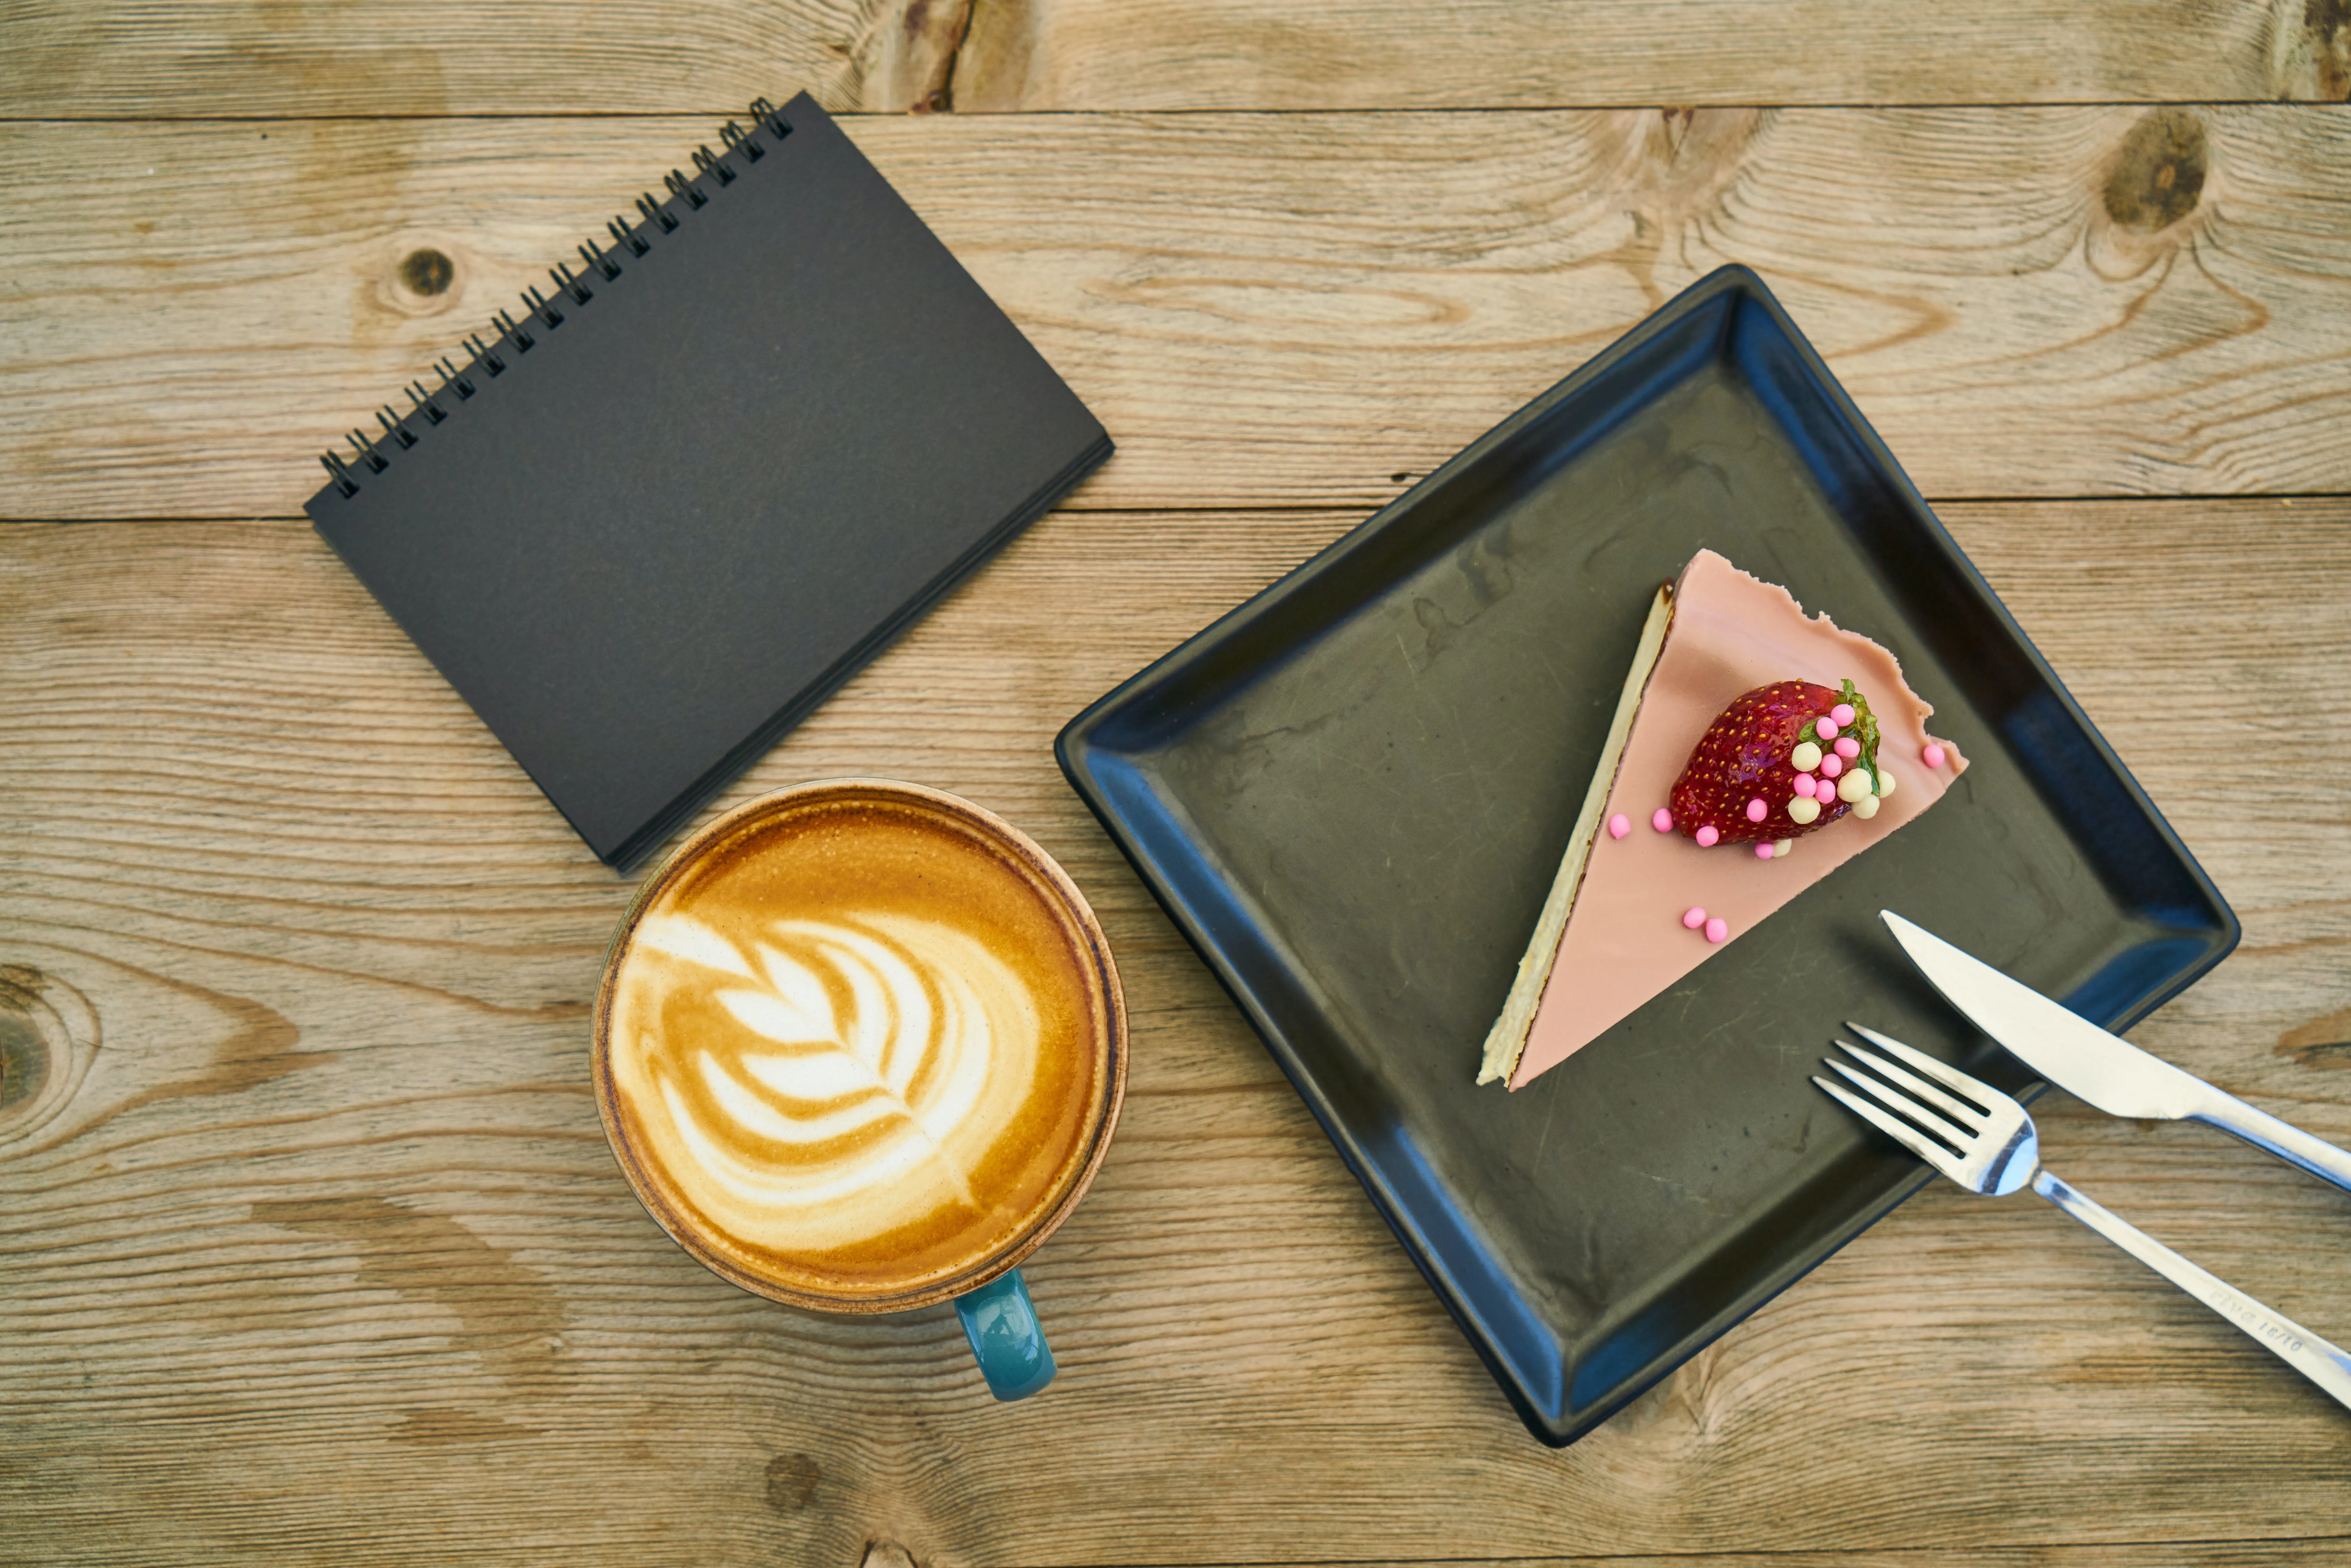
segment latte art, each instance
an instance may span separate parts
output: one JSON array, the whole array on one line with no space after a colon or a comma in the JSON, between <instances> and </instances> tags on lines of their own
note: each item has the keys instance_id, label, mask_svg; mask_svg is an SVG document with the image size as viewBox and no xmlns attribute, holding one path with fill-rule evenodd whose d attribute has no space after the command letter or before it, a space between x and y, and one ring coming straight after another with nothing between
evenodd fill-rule
<instances>
[{"instance_id":1,"label":"latte art","mask_svg":"<svg viewBox=\"0 0 2351 1568\"><path fill-rule=\"evenodd\" d=\"M705 830L646 884L617 936L596 1008L599 1106L623 1170L653 1217L697 1257L739 1284L804 1305L873 1311L943 1299L1008 1266L1050 1232L1085 1188L1115 1119L1124 1065L1123 1016L1114 971L1080 894L1035 846L970 804L910 786L852 781L811 786L749 804Z\"/></svg>"},{"instance_id":2,"label":"latte art","mask_svg":"<svg viewBox=\"0 0 2351 1568\"><path fill-rule=\"evenodd\" d=\"M645 1082L622 1084L643 1114L653 1090L663 1114L648 1118L648 1141L691 1189L698 1207L735 1235L764 1246L836 1247L947 1203L978 1210L971 1176L1025 1105L1037 1068L1039 1010L1017 975L973 937L943 923L871 910L828 920L779 920L741 945L690 915L672 914L642 924L636 938L647 957L704 972L698 983L735 1027L700 1030L682 1050L641 1037L632 1061Z\"/></svg>"}]
</instances>

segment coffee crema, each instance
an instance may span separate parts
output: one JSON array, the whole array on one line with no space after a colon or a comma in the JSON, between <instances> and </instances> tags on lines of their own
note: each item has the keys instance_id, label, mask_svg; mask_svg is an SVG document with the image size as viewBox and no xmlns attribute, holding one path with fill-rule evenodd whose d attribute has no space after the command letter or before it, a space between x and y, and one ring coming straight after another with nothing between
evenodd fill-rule
<instances>
[{"instance_id":1,"label":"coffee crema","mask_svg":"<svg viewBox=\"0 0 2351 1568\"><path fill-rule=\"evenodd\" d=\"M1008 842L950 807L843 786L748 812L732 831L687 852L649 888L621 934L599 1002L598 1092L625 1166L653 1215L684 1245L740 1284L804 1304L872 1310L952 1293L1011 1249L1026 1252L1081 1190L1108 1134L1124 1049L1113 972L1076 894L1026 841Z\"/></svg>"}]
</instances>

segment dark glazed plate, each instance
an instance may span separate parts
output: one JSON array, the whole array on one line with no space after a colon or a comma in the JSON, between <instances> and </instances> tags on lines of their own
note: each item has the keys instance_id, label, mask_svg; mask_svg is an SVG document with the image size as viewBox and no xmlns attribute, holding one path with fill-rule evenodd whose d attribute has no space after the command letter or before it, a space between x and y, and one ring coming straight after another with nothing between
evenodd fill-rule
<instances>
[{"instance_id":1,"label":"dark glazed plate","mask_svg":"<svg viewBox=\"0 0 2351 1568\"><path fill-rule=\"evenodd\" d=\"M1088 708L1058 738L1061 767L1250 1020L1538 1438L1568 1444L1834 1251L1929 1179L1922 1165L1872 1137L1806 1082L1838 1019L1860 1018L2016 1092L2037 1087L2021 1066L1973 1033L1914 972L1874 915L1892 906L2110 1028L2135 1022L2221 959L2239 937L2234 915L1942 527L1758 277L1736 267L1712 274L1322 553ZM1516 1093L1473 1084L1481 1046L1566 843L1653 591L1704 545L1890 648L1973 765L1937 810L1823 881L1558 1068Z\"/></svg>"}]
</instances>

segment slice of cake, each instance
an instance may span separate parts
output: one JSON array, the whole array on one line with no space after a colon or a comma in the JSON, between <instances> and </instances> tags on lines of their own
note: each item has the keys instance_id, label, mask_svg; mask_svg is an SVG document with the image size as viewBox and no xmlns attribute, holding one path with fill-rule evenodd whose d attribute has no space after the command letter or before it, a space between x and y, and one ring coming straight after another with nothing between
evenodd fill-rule
<instances>
[{"instance_id":1,"label":"slice of cake","mask_svg":"<svg viewBox=\"0 0 2351 1568\"><path fill-rule=\"evenodd\" d=\"M1955 746L1930 738L1922 727L1933 709L1908 688L1893 656L1865 637L1839 630L1825 614L1809 619L1787 591L1743 573L1714 551L1701 550L1653 604L1583 808L1500 1015L1486 1042L1479 1082L1503 1079L1514 1090L1577 1051L1803 890L1927 810L1967 765Z\"/></svg>"}]
</instances>

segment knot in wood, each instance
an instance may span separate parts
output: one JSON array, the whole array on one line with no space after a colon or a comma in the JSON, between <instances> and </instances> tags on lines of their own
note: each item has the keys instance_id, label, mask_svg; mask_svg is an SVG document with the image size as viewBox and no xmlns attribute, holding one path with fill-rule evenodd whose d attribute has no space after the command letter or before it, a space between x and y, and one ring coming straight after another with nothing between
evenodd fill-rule
<instances>
[{"instance_id":1,"label":"knot in wood","mask_svg":"<svg viewBox=\"0 0 2351 1568\"><path fill-rule=\"evenodd\" d=\"M408 254L399 264L398 274L402 285L412 293L426 297L439 296L448 289L455 277L455 265L449 256L435 247L421 247Z\"/></svg>"},{"instance_id":2,"label":"knot in wood","mask_svg":"<svg viewBox=\"0 0 2351 1568\"><path fill-rule=\"evenodd\" d=\"M2107 214L2117 225L2150 234L2169 227L2196 209L2207 178L2207 134L2202 118L2184 109L2164 108L2144 116L2125 139L2105 187L2104 201Z\"/></svg>"}]
</instances>

